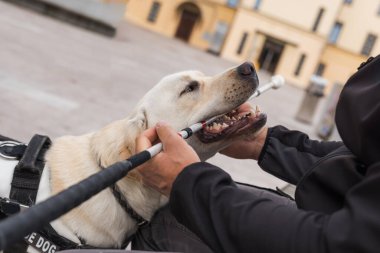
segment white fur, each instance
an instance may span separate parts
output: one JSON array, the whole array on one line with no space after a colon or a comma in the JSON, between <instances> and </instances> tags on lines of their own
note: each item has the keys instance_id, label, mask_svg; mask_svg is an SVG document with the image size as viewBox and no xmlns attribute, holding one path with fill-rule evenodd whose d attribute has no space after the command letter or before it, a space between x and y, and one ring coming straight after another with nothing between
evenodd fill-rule
<instances>
[{"instance_id":1,"label":"white fur","mask_svg":"<svg viewBox=\"0 0 380 253\"><path fill-rule=\"evenodd\" d=\"M165 120L178 130L212 116L228 112L233 109L249 97L252 88L248 82L240 78L235 69L231 69L214 77L206 77L202 73L195 71L182 72L165 77L144 96L130 116L122 120L116 121L96 132L80 136L66 136L56 139L46 155L47 166L44 171L38 195L37 202L59 192L101 170L100 166L106 167L116 162L127 158L136 152L135 147L135 139L144 130L155 125L159 120ZM126 214L114 197L110 189L105 189L100 193L54 222L53 225L61 235L79 243L78 236L86 240L88 244L100 247L119 247L126 236L131 235L137 229L136 222ZM149 220L157 209L167 202L167 198L142 184L138 171L133 171L117 183L130 204L140 215ZM193 137L188 140L201 158L205 160L230 143L231 139L223 140L210 144L203 144L197 137ZM0 180L0 196L9 196L9 186L13 169L17 162L0 160L1 175ZM200 83L199 90L180 96L180 94L193 79ZM230 94L236 95L234 99L225 99Z\"/></svg>"}]
</instances>

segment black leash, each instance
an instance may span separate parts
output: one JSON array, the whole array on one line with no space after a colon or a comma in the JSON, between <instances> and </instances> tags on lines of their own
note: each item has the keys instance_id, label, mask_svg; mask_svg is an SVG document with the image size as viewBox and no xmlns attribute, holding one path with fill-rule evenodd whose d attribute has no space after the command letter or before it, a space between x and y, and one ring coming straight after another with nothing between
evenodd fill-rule
<instances>
[{"instance_id":1,"label":"black leash","mask_svg":"<svg viewBox=\"0 0 380 253\"><path fill-rule=\"evenodd\" d=\"M130 217L136 221L138 227L140 227L147 224L148 222L146 219L136 212L122 193L120 189L117 185L116 183L110 186L110 188L112 193L119 204L123 209ZM99 162L99 167L103 170L105 169Z\"/></svg>"},{"instance_id":2,"label":"black leash","mask_svg":"<svg viewBox=\"0 0 380 253\"><path fill-rule=\"evenodd\" d=\"M51 144L50 140L47 136L35 135L27 145L6 137L0 135L0 157L11 160L20 160L15 169L11 185L11 192L9 198L0 197L0 219L5 219L11 216L26 210L31 206L35 204L40 181L45 165L45 161L44 157ZM92 249L99 248L87 244L83 238L78 237L80 244L72 241L58 234L52 226L49 224L42 228L27 235L24 239L24 241L20 241L7 247L3 253L26 253L28 246L33 246L38 252L52 252L60 249L64 250L77 249ZM135 212L115 184L112 188L112 192L119 203L127 212L131 217L137 221L139 226L147 223L147 221ZM126 247L132 238L128 236L123 242L122 247Z\"/></svg>"},{"instance_id":3,"label":"black leash","mask_svg":"<svg viewBox=\"0 0 380 253\"><path fill-rule=\"evenodd\" d=\"M89 177L44 201L36 205L32 206L26 211L16 214L6 219L0 223L0 251L16 242L22 240L24 236L28 235L34 231L46 226L52 221L71 210L106 188L109 187L122 178L132 169L142 164L151 158L149 151L144 151L133 156L128 159L114 164L102 171Z\"/></svg>"},{"instance_id":4,"label":"black leash","mask_svg":"<svg viewBox=\"0 0 380 253\"><path fill-rule=\"evenodd\" d=\"M119 188L116 183L110 187L113 194L116 199L125 212L136 221L138 226L140 227L148 223L149 222L136 212L128 202L124 195L121 192Z\"/></svg>"}]
</instances>

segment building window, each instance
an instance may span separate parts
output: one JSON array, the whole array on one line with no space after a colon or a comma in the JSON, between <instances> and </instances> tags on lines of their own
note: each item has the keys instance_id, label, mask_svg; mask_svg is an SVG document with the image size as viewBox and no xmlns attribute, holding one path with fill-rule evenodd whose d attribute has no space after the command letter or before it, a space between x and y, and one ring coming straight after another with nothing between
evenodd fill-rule
<instances>
[{"instance_id":1,"label":"building window","mask_svg":"<svg viewBox=\"0 0 380 253\"><path fill-rule=\"evenodd\" d=\"M313 32L316 32L321 21L321 19L325 11L325 9L324 8L320 8L316 19L312 29Z\"/></svg>"},{"instance_id":2,"label":"building window","mask_svg":"<svg viewBox=\"0 0 380 253\"><path fill-rule=\"evenodd\" d=\"M229 28L228 23L222 21L218 21L216 25L215 31L212 37L211 39L210 37L209 43L210 47L209 47L208 51L217 55L219 55L223 46L225 38L227 34Z\"/></svg>"},{"instance_id":3,"label":"building window","mask_svg":"<svg viewBox=\"0 0 380 253\"><path fill-rule=\"evenodd\" d=\"M152 22L153 24L156 21L161 5L159 2L155 1L152 5L148 16L148 21Z\"/></svg>"},{"instance_id":4,"label":"building window","mask_svg":"<svg viewBox=\"0 0 380 253\"><path fill-rule=\"evenodd\" d=\"M227 5L230 7L237 7L237 6L239 2L239 0L227 0Z\"/></svg>"},{"instance_id":5,"label":"building window","mask_svg":"<svg viewBox=\"0 0 380 253\"><path fill-rule=\"evenodd\" d=\"M337 41L342 29L343 25L342 23L338 22L337 21L334 25L334 26L329 36L328 41L330 43L335 44Z\"/></svg>"},{"instance_id":6,"label":"building window","mask_svg":"<svg viewBox=\"0 0 380 253\"><path fill-rule=\"evenodd\" d=\"M244 48L248 35L248 33L246 32L244 32L241 39L239 46L236 53L239 55L241 54Z\"/></svg>"},{"instance_id":7,"label":"building window","mask_svg":"<svg viewBox=\"0 0 380 253\"><path fill-rule=\"evenodd\" d=\"M294 73L295 76L299 76L303 66L306 56L305 54L302 54L299 60L298 64Z\"/></svg>"},{"instance_id":8,"label":"building window","mask_svg":"<svg viewBox=\"0 0 380 253\"><path fill-rule=\"evenodd\" d=\"M262 0L256 0L253 8L256 10L258 10L259 9L262 2Z\"/></svg>"},{"instance_id":9,"label":"building window","mask_svg":"<svg viewBox=\"0 0 380 253\"><path fill-rule=\"evenodd\" d=\"M352 4L353 0L344 0L344 4Z\"/></svg>"},{"instance_id":10,"label":"building window","mask_svg":"<svg viewBox=\"0 0 380 253\"><path fill-rule=\"evenodd\" d=\"M361 54L368 56L370 55L375 43L376 43L377 37L376 35L372 34L368 34L365 42L361 51Z\"/></svg>"},{"instance_id":11,"label":"building window","mask_svg":"<svg viewBox=\"0 0 380 253\"><path fill-rule=\"evenodd\" d=\"M319 63L317 68L315 72L315 75L319 76L323 76L326 66L324 63Z\"/></svg>"}]
</instances>

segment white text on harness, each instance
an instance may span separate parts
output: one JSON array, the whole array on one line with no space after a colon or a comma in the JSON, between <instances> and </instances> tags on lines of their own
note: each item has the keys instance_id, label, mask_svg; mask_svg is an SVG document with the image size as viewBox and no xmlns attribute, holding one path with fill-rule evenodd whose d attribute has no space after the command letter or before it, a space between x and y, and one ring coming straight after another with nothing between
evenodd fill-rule
<instances>
[{"instance_id":1,"label":"white text on harness","mask_svg":"<svg viewBox=\"0 0 380 253\"><path fill-rule=\"evenodd\" d=\"M34 232L29 235L25 237L26 242L31 246L40 252L45 253L55 253L57 249L57 247L55 244L43 237L39 234Z\"/></svg>"}]
</instances>

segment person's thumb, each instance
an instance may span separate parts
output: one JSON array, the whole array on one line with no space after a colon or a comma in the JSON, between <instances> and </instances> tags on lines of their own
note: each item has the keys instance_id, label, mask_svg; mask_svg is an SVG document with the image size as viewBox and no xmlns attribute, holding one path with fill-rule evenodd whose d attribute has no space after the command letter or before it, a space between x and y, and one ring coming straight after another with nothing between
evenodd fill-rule
<instances>
[{"instance_id":1,"label":"person's thumb","mask_svg":"<svg viewBox=\"0 0 380 253\"><path fill-rule=\"evenodd\" d=\"M159 138L163 144L165 150L166 149L171 147L177 145L175 144L182 141L182 139L177 133L174 129L165 122L161 121L162 122L157 123L156 127L156 131Z\"/></svg>"}]
</instances>

